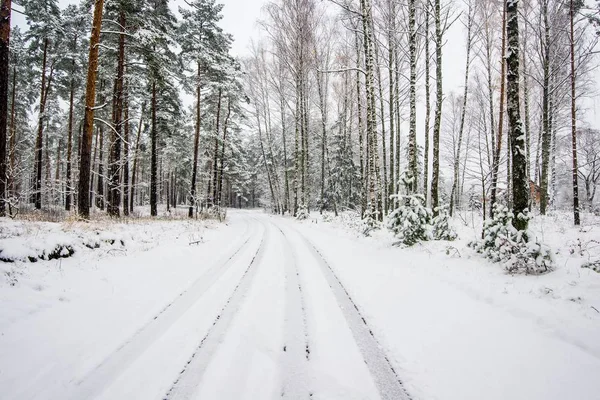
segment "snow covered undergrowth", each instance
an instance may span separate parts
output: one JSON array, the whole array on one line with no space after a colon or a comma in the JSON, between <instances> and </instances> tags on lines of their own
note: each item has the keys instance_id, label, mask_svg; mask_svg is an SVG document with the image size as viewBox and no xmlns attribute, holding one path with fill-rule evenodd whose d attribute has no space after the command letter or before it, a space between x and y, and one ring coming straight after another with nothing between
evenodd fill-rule
<instances>
[{"instance_id":1,"label":"snow covered undergrowth","mask_svg":"<svg viewBox=\"0 0 600 400\"><path fill-rule=\"evenodd\" d=\"M555 252L556 270L542 276L510 275L499 265L486 260L465 245L480 234L480 221L469 213L453 220L460 238L452 242L437 241L425 242L403 249L391 246L396 241L387 230L375 231L368 239L358 233L356 220L348 215L337 218L315 216L302 224L300 230L315 243L329 261L375 331L396 366L410 393L420 399L595 399L600 389L598 378L600 370L600 274L581 267L582 263L599 256L600 219L586 214L581 228L572 228L569 214L559 214L534 218L531 228Z\"/></svg>"},{"instance_id":2,"label":"snow covered undergrowth","mask_svg":"<svg viewBox=\"0 0 600 400\"><path fill-rule=\"evenodd\" d=\"M1 398L12 399L37 398L64 398L64 392L122 344L123 339L129 337L170 303L213 263L222 252L210 251L215 248L228 250L247 232L247 224L218 225L213 221L176 221L113 223L107 222L87 223L69 223L21 222L1 219L2 244L18 243L24 248L39 248L59 238L64 242L70 241L76 251L72 257L38 261L34 263L17 260L11 263L0 262L0 388ZM92 249L85 244L100 238L101 247ZM192 344L197 343L194 335Z\"/></svg>"}]
</instances>

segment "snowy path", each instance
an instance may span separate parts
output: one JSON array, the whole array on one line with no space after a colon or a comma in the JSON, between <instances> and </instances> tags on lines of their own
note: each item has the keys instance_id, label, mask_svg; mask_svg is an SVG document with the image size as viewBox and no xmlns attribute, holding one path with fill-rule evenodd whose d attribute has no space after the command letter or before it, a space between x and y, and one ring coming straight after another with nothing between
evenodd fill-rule
<instances>
[{"instance_id":1,"label":"snowy path","mask_svg":"<svg viewBox=\"0 0 600 400\"><path fill-rule=\"evenodd\" d=\"M259 213L231 212L228 226L219 228L199 247L182 241L169 243L148 252L98 261L97 276L71 274L65 277L82 287L71 303L48 307L0 327L0 399L199 399L220 400L255 399L373 400L442 399L595 399L600 391L600 359L595 353L548 330L530 320L422 271L427 258L398 259L398 249L374 248L359 240L337 235L335 231Z\"/></svg>"}]
</instances>

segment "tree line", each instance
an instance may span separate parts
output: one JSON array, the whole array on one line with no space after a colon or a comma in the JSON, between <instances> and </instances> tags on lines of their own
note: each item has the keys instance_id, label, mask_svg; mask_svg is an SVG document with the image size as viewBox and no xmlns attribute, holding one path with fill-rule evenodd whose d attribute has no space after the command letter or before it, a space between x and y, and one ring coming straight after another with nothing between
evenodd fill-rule
<instances>
[{"instance_id":1,"label":"tree line","mask_svg":"<svg viewBox=\"0 0 600 400\"><path fill-rule=\"evenodd\" d=\"M570 204L575 224L580 223L580 180L584 182L583 204L592 210L597 202L594 191L600 179L597 130L585 123L583 104L593 94L599 24L597 5L578 0L407 0L273 0L265 4L259 26L261 39L251 44L248 56L236 59L229 54L233 38L219 27L224 7L213 0L194 0L174 13L166 0L97 0L60 9L54 0L24 0L17 4L27 19L28 29L10 28L11 1L3 0L1 9L0 54L0 210L20 206L76 208L80 217L89 218L90 210L105 210L112 216L129 215L136 205L149 205L151 215L157 215L159 203L169 208L187 203L190 217L199 206L263 206L302 218L312 211L356 209L367 222L375 224L399 206L397 193L421 194L434 213L446 203L451 213L464 208L480 209L485 219L499 201L521 214L538 207L540 213ZM464 76L444 76L445 64L461 63ZM194 99L186 108L182 98Z\"/></svg>"},{"instance_id":2,"label":"tree line","mask_svg":"<svg viewBox=\"0 0 600 400\"><path fill-rule=\"evenodd\" d=\"M192 217L199 206L249 205L258 199L258 178L252 162L254 143L241 135L242 105L247 99L242 95L240 62L229 54L233 38L219 26L224 6L213 0L189 1L174 14L167 0L85 0L61 10L55 0L24 0L16 4L27 21L27 29L10 28L11 1L3 1L0 52L0 139L1 213L21 208L77 210L79 217L89 218L91 210L104 210L113 217L132 214L135 205L149 206L151 216L157 216L159 203L171 207L186 204ZM183 100L184 95L194 99L187 105Z\"/></svg>"},{"instance_id":3,"label":"tree line","mask_svg":"<svg viewBox=\"0 0 600 400\"><path fill-rule=\"evenodd\" d=\"M580 224L579 181L586 180L585 207L595 208L593 191L598 183L598 160L581 162L577 158L592 157L586 144L597 139L597 130L585 122L583 104L594 94L599 11L596 4L587 5L581 0L523 0L519 1L465 0L330 0L326 3L312 0L274 0L267 3L260 23L263 38L254 45L245 66L247 92L253 95L254 128L260 136L272 210L302 216L311 210L357 209L366 220L381 220L397 207L396 193L422 194L435 214L441 205L449 205L450 213L469 207L479 209L486 219L496 203L500 202L525 215L534 207L544 214L552 207L571 207L575 224ZM462 64L463 76L444 76L444 65L449 61Z\"/></svg>"}]
</instances>

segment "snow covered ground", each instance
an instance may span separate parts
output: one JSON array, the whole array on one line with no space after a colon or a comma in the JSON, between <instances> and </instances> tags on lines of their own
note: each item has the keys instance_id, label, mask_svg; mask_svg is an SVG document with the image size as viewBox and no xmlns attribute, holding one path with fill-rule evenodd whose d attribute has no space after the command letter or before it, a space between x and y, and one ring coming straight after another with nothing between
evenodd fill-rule
<instances>
[{"instance_id":1,"label":"snow covered ground","mask_svg":"<svg viewBox=\"0 0 600 400\"><path fill-rule=\"evenodd\" d=\"M479 228L475 215L465 214L455 220L461 239L455 242L429 242L407 249L392 247L393 239L385 230L364 239L351 228L353 220L316 217L302 222L258 212L230 211L225 225L209 221L142 221L116 224L106 221L92 224L23 222L0 219L0 257L8 251L15 262L0 262L0 399L405 399L599 399L600 387L600 274L580 267L583 261L600 256L600 220L587 215L582 229L571 228L568 216L559 214L534 220L533 229L556 251L557 270L544 276L511 276L464 246L476 237ZM70 257L30 262L27 255L49 253L59 244L68 245L75 253Z\"/></svg>"}]
</instances>

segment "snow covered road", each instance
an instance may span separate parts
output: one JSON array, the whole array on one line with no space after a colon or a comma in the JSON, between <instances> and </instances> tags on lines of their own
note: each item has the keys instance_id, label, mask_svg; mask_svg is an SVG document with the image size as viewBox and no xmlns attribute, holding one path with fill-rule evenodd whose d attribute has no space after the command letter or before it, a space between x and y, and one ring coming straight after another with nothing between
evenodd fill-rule
<instances>
[{"instance_id":1,"label":"snow covered road","mask_svg":"<svg viewBox=\"0 0 600 400\"><path fill-rule=\"evenodd\" d=\"M63 261L60 278L72 300L53 303L18 318L0 320L0 399L314 399L318 400L375 399L599 399L600 348L574 341L560 331L545 329L534 318L497 305L494 299L484 298L435 277L418 267L430 262L426 255L408 257L400 249L376 248L361 240L338 235L336 231L256 212L231 212L228 225L207 233L207 241L194 247L184 240L174 240L146 252L99 260L92 270L85 270L76 258Z\"/></svg>"}]
</instances>

